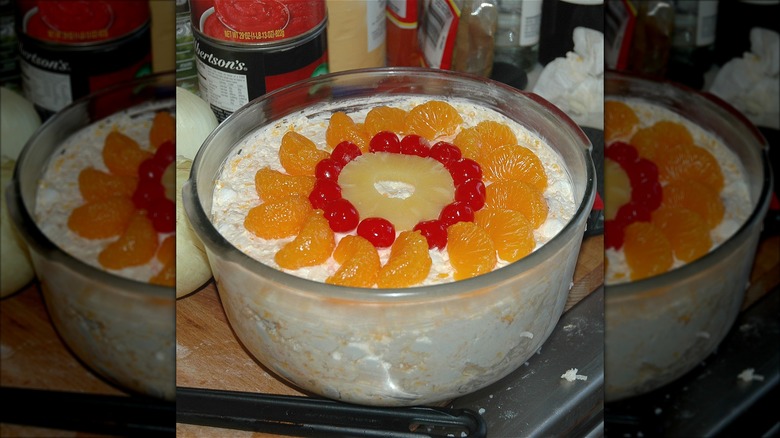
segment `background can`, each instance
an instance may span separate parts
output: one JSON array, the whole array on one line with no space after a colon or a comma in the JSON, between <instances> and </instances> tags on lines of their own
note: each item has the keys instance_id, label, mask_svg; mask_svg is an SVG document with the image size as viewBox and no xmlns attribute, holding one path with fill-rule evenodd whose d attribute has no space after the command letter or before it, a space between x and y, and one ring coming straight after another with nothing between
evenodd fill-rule
<instances>
[{"instance_id":1,"label":"background can","mask_svg":"<svg viewBox=\"0 0 780 438\"><path fill-rule=\"evenodd\" d=\"M280 0L246 1L224 0L190 0L192 19L192 30L195 41L195 52L200 94L210 105L218 120L222 121L233 112L250 101L268 92L297 81L328 72L327 58L326 11L324 0Z\"/></svg>"},{"instance_id":2,"label":"background can","mask_svg":"<svg viewBox=\"0 0 780 438\"><path fill-rule=\"evenodd\" d=\"M17 0L16 22L22 85L25 94L41 114L45 118L77 99L107 86L127 81L151 73L151 38L149 0L87 0L65 1L39 0Z\"/></svg>"}]
</instances>

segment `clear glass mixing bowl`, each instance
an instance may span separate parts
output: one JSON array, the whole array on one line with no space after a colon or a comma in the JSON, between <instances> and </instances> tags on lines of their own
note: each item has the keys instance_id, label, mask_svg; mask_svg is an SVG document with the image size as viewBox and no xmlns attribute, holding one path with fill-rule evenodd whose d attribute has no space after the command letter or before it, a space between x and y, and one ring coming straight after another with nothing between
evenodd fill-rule
<instances>
[{"instance_id":1,"label":"clear glass mixing bowl","mask_svg":"<svg viewBox=\"0 0 780 438\"><path fill-rule=\"evenodd\" d=\"M672 83L652 81L613 72L606 74L605 97L628 97L645 100L680 114L721 139L737 156L745 169L752 209L749 217L734 235L702 258L661 275L633 282L605 286L605 400L612 401L645 393L669 383L692 369L715 349L732 326L743 300L763 220L768 208L771 193L772 179L768 158L768 145L760 133L746 118L720 99Z\"/></svg>"},{"instance_id":2,"label":"clear glass mixing bowl","mask_svg":"<svg viewBox=\"0 0 780 438\"><path fill-rule=\"evenodd\" d=\"M32 136L18 159L13 179L7 190L8 208L14 224L29 246L33 265L41 287L48 312L57 331L76 356L99 375L129 391L170 400L175 399L175 292L173 288L144 283L115 275L81 261L62 250L43 233L35 221L35 206L38 183L52 155L68 136L118 111L151 111L163 109L175 111L175 74L161 74L147 77L99 92L76 101L53 116Z\"/></svg>"},{"instance_id":3,"label":"clear glass mixing bowl","mask_svg":"<svg viewBox=\"0 0 780 438\"><path fill-rule=\"evenodd\" d=\"M256 99L230 116L206 139L194 161L190 177L183 190L185 208L194 229L205 245L220 297L231 326L246 349L272 371L301 388L326 397L361 404L394 406L432 403L466 394L495 382L524 363L548 338L563 311L586 223L595 195L594 166L589 154L590 142L580 129L558 109L537 96L476 77L444 71L400 68L353 71L311 78ZM352 109L350 98L373 96L382 101L402 94L440 99L456 97L496 110L538 133L561 155L573 185L576 214L554 239L523 259L488 274L455 283L399 289L361 289L324 284L284 273L248 257L221 236L210 221L214 184L230 151L249 133L284 116L322 101L339 102Z\"/></svg>"}]
</instances>

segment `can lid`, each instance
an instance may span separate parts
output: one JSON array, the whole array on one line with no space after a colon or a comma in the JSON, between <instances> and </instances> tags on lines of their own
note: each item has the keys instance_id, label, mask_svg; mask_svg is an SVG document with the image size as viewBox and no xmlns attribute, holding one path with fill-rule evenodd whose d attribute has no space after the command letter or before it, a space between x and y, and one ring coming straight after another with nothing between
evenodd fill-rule
<instances>
[{"instance_id":1,"label":"can lid","mask_svg":"<svg viewBox=\"0 0 780 438\"><path fill-rule=\"evenodd\" d=\"M150 12L148 2L136 0L106 0L91 2L66 2L31 0L19 0L17 15L19 32L37 40L60 44L93 44L120 39L137 31L150 21Z\"/></svg>"},{"instance_id":2,"label":"can lid","mask_svg":"<svg viewBox=\"0 0 780 438\"><path fill-rule=\"evenodd\" d=\"M263 44L300 38L304 35L308 35L324 23L327 15L324 0L251 0L247 1L225 0L191 0L192 26L209 38L240 44Z\"/></svg>"}]
</instances>

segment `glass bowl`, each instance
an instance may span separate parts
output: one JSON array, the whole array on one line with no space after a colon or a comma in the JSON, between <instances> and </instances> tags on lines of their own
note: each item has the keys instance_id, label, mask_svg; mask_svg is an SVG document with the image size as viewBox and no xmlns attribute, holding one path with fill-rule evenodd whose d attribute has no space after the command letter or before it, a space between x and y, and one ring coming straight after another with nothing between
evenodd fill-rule
<instances>
[{"instance_id":1,"label":"glass bowl","mask_svg":"<svg viewBox=\"0 0 780 438\"><path fill-rule=\"evenodd\" d=\"M770 201L772 179L768 158L768 145L757 129L744 116L716 97L698 92L670 82L657 82L609 71L605 80L605 100L611 96L643 99L679 114L721 139L728 148L735 153L745 170L752 210L749 216L734 235L703 257L664 274L632 282L605 286L605 399L609 402L645 393L669 383L692 369L715 349L733 325L742 303L763 221Z\"/></svg>"},{"instance_id":2,"label":"glass bowl","mask_svg":"<svg viewBox=\"0 0 780 438\"><path fill-rule=\"evenodd\" d=\"M466 394L495 382L525 362L548 338L563 311L587 220L595 194L594 166L589 154L590 142L580 129L557 108L537 96L473 76L437 70L396 68L358 70L311 78L256 99L231 115L205 140L194 161L190 177L183 189L184 206L194 229L204 243L229 324L248 351L272 371L306 391L342 401L370 405L397 406L433 403ZM442 99L457 97L496 110L540 134L562 157L572 183L577 213L554 239L523 259L485 275L453 283L397 289L363 289L324 284L285 273L261 263L240 252L219 233L210 221L214 184L227 156L242 139L258 128L318 102L338 102L338 107L354 109L349 99L370 96L389 99L402 94Z\"/></svg>"},{"instance_id":3,"label":"glass bowl","mask_svg":"<svg viewBox=\"0 0 780 438\"><path fill-rule=\"evenodd\" d=\"M125 390L173 401L175 394L175 293L173 288L144 283L112 274L77 259L62 250L44 234L34 220L38 183L50 158L66 138L89 125L110 115L127 109L130 113L163 109L175 110L175 74L160 74L147 77L99 92L74 102L53 116L30 138L18 160L12 181L7 190L9 212L14 224L28 245L34 269L39 280L47 309L56 330L75 355L96 373Z\"/></svg>"}]
</instances>

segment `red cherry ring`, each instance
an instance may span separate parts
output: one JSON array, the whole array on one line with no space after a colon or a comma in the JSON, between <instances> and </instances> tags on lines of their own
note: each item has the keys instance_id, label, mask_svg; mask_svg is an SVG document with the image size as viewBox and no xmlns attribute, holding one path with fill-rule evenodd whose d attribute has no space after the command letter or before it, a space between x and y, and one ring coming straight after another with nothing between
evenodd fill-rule
<instances>
[{"instance_id":1,"label":"red cherry ring","mask_svg":"<svg viewBox=\"0 0 780 438\"><path fill-rule=\"evenodd\" d=\"M413 230L421 232L428 242L429 248L443 249L447 242L446 227L460 221L473 221L475 212L481 209L485 202L485 186L482 180L481 166L476 161L463 157L459 147L447 142L438 142L432 146L425 138L412 134L400 138L396 133L383 131L374 135L369 142L369 153L384 152L418 156L438 161L449 171L456 189L453 202L443 207L437 219L419 222ZM351 142L343 141L336 146L329 157L318 162L315 169L316 184L308 197L314 209L323 209L333 232L347 232L357 228L357 234L367 239L377 248L388 247L394 242L396 229L386 218L366 218L361 220L357 211L351 203L341 197L341 188L338 184L338 178L342 168L348 163L362 154L359 148Z\"/></svg>"}]
</instances>

